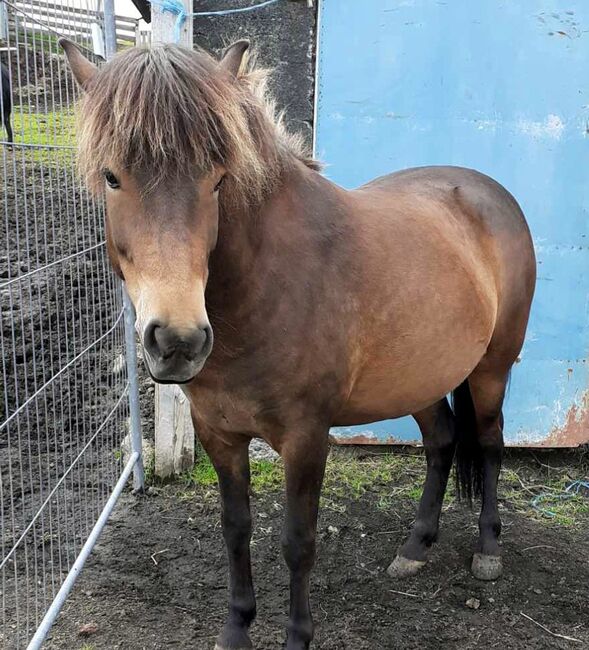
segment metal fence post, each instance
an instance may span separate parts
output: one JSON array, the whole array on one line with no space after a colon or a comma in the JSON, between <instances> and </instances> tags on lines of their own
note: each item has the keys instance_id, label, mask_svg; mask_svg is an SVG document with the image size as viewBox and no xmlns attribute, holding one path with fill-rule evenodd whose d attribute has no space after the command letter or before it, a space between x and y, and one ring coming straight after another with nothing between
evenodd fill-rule
<instances>
[{"instance_id":1,"label":"metal fence post","mask_svg":"<svg viewBox=\"0 0 589 650\"><path fill-rule=\"evenodd\" d=\"M140 417L136 344L134 323L135 319L135 311L123 282L124 325L125 333L125 349L129 387L130 430L131 446L131 451L139 454L133 469L133 483L134 491L144 491L144 469L142 455L142 441Z\"/></svg>"},{"instance_id":2,"label":"metal fence post","mask_svg":"<svg viewBox=\"0 0 589 650\"><path fill-rule=\"evenodd\" d=\"M105 51L107 60L116 54L116 47L117 43L116 38L116 25L114 0L103 0L104 18Z\"/></svg>"}]
</instances>

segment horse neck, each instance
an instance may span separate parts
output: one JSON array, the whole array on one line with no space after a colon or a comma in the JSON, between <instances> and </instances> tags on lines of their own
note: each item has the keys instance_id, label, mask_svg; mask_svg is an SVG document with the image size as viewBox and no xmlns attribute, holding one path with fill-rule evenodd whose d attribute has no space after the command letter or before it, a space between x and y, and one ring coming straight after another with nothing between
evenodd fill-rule
<instances>
[{"instance_id":1,"label":"horse neck","mask_svg":"<svg viewBox=\"0 0 589 650\"><path fill-rule=\"evenodd\" d=\"M234 302L244 306L250 298L254 303L266 283L273 282L280 276L296 274L299 281L303 281L302 275L315 273L320 262L320 249L335 247L345 221L347 193L297 160L283 175L273 192L257 208L220 214L218 243L209 263L210 271L206 301L225 312ZM301 257L305 257L305 264L296 263Z\"/></svg>"}]
</instances>

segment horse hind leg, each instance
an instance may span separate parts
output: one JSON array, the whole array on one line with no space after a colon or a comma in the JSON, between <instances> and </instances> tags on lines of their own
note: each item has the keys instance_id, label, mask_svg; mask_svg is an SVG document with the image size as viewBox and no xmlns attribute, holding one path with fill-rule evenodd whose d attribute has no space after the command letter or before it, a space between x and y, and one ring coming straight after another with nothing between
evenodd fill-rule
<instances>
[{"instance_id":1,"label":"horse hind leg","mask_svg":"<svg viewBox=\"0 0 589 650\"><path fill-rule=\"evenodd\" d=\"M424 566L427 560L427 551L437 539L441 509L456 446L456 434L454 417L446 398L414 415L422 434L427 460L427 474L415 522L409 537L399 550L397 555L387 571L391 577L402 578L413 575Z\"/></svg>"},{"instance_id":2,"label":"horse hind leg","mask_svg":"<svg viewBox=\"0 0 589 650\"><path fill-rule=\"evenodd\" d=\"M498 509L497 489L504 448L502 408L510 370L504 368L498 369L483 360L464 383L455 392L455 409L459 434L457 454L457 478L460 492L469 499L482 495L482 505L479 521L479 538L472 564L472 574L480 580L494 580L500 577L502 570L502 562L499 541L501 530L501 521Z\"/></svg>"}]
</instances>

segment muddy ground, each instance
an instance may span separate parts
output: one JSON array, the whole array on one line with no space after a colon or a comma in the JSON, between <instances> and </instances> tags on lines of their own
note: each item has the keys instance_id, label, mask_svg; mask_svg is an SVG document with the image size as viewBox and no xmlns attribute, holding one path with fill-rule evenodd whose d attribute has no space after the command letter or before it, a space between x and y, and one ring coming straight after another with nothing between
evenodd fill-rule
<instances>
[{"instance_id":1,"label":"muddy ground","mask_svg":"<svg viewBox=\"0 0 589 650\"><path fill-rule=\"evenodd\" d=\"M583 506L568 524L558 524L527 507L530 495L548 481L546 465L571 474L587 470L577 455L564 457L511 454L507 462L501 501L505 577L494 583L480 583L470 575L468 566L476 531L476 515L450 497L444 508L440 541L431 553L431 562L418 577L395 583L384 571L413 521L416 502L411 490L400 491L384 481L362 489L357 499L344 496L342 489L330 494L329 484L319 523L318 562L312 578L312 601L316 624L315 648L326 650L439 649L495 648L525 650L549 648L589 648L589 516ZM219 509L215 488L176 483L160 489L155 496L124 497L57 624L46 647L54 649L212 649L226 610L227 569L219 524ZM283 509L282 491L273 489L258 491L253 500L255 528L253 543L254 572L259 614L251 632L255 648L267 650L281 648L287 608L287 574L280 553L279 539ZM423 465L422 458L409 462L411 481L420 481ZM347 462L338 454L330 463L335 486L338 481L338 464ZM86 638L80 634L81 626L95 624L95 632ZM481 602L477 610L465 604L471 597ZM348 473L339 483L351 485ZM552 634L567 635L575 642ZM514 492L519 481L521 493Z\"/></svg>"}]
</instances>

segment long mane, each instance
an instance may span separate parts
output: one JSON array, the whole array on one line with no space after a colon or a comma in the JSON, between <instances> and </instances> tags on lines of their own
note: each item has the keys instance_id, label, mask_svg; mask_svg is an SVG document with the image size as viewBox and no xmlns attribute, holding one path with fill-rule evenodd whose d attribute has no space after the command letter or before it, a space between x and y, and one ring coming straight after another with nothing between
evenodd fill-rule
<instances>
[{"instance_id":1,"label":"long mane","mask_svg":"<svg viewBox=\"0 0 589 650\"><path fill-rule=\"evenodd\" d=\"M78 116L78 153L80 170L94 193L102 193L104 169L123 169L142 174L151 188L170 178L202 175L218 164L228 171L223 193L240 202L257 202L277 182L283 171L297 159L312 167L317 167L306 151L301 137L287 133L266 90L268 73L247 61L236 78L223 68L218 61L202 50L193 51L174 45L131 48L119 54L101 68L92 81L81 101Z\"/></svg>"}]
</instances>

